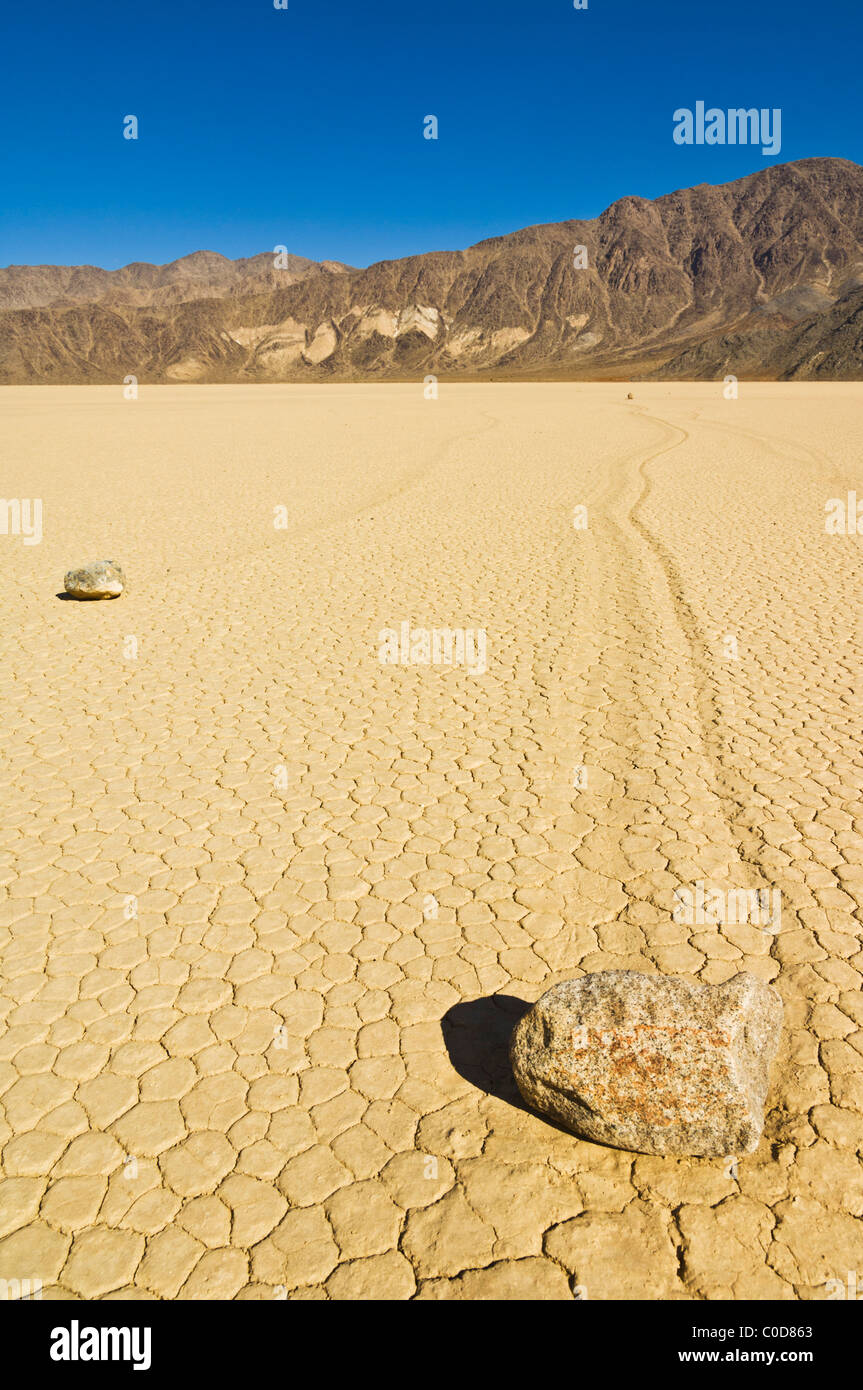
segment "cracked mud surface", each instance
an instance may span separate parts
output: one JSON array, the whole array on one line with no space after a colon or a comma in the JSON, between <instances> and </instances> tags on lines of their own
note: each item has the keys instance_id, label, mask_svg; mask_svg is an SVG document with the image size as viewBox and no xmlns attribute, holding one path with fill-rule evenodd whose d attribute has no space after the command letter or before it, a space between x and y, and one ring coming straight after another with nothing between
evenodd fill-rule
<instances>
[{"instance_id":1,"label":"cracked mud surface","mask_svg":"<svg viewBox=\"0 0 863 1390\"><path fill-rule=\"evenodd\" d=\"M44 499L43 543L0 535L6 575L2 694L0 956L0 1279L39 1278L55 1298L824 1298L828 1280L863 1270L863 816L862 537L825 535L824 502L859 487L859 385L742 385L740 401L724 401L720 385L597 386L443 386L435 403L418 386L153 388L127 403L118 388L6 388L3 495ZM525 1006L558 980L614 966L717 982L746 969L776 984L786 1008L760 1149L741 1161L652 1158L599 1147L562 1133L522 1108L505 1060L509 1032ZM488 672L379 664L379 631L412 624L487 631ZM720 889L779 888L782 928L675 922L674 889L701 881ZM81 605L56 598L65 570L110 553L124 565L130 588L116 601ZM588 530L572 528L577 505L588 505ZM274 506L287 507L287 529L273 528Z\"/></svg>"}]
</instances>

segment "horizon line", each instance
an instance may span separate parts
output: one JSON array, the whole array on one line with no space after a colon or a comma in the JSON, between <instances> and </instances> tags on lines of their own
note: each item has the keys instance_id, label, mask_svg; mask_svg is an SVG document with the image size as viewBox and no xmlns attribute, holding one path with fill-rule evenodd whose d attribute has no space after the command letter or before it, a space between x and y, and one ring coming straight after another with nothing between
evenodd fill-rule
<instances>
[{"instance_id":1,"label":"horizon line","mask_svg":"<svg viewBox=\"0 0 863 1390\"><path fill-rule=\"evenodd\" d=\"M623 193L592 216L526 223L458 247L434 247L370 262L366 265L356 265L337 256L327 256L319 260L289 250L288 255L315 265L324 265L328 262L346 267L346 272L365 272L377 266L390 265L419 256L435 254L458 254L525 231L573 223L588 224L596 221L620 201L633 198L649 203L657 203L680 192L706 188L726 188L773 169L793 167L804 163L829 161L863 168L856 160L837 155L807 155L794 160L778 161L762 165L734 179L712 184L706 181L689 185L680 185L652 198L636 193ZM114 267L102 266L92 262L11 262L0 267L0 271L49 269L100 270L107 274L115 274L136 266L146 266L162 270L199 255L214 255L232 265L273 255L275 248L232 257L206 247L198 247L166 261L159 262L134 259Z\"/></svg>"}]
</instances>

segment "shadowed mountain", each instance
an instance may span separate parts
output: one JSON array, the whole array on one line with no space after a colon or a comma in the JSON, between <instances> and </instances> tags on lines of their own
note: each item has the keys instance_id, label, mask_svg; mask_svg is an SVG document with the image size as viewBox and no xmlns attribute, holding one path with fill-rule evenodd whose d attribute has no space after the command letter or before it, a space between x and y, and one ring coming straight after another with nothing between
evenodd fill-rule
<instances>
[{"instance_id":1,"label":"shadowed mountain","mask_svg":"<svg viewBox=\"0 0 863 1390\"><path fill-rule=\"evenodd\" d=\"M790 327L784 322L773 324L751 324L748 330L709 340L678 355L650 374L653 379L716 379L730 373L737 376L779 379L863 380L863 286L857 286L825 308L807 316L798 325Z\"/></svg>"},{"instance_id":2,"label":"shadowed mountain","mask_svg":"<svg viewBox=\"0 0 863 1390\"><path fill-rule=\"evenodd\" d=\"M536 226L484 241L464 251L434 252L353 270L331 263L295 262L285 272L273 269L271 254L233 263L204 251L165 267L131 266L117 272L48 267L0 270L0 296L29 293L27 305L0 313L0 382L110 382L133 372L141 382L415 379L429 373L448 378L568 379L635 376L859 378L862 374L860 292L863 287L863 168L844 159L814 158L764 169L724 186L703 185L656 198L623 197L595 219Z\"/></svg>"}]
</instances>

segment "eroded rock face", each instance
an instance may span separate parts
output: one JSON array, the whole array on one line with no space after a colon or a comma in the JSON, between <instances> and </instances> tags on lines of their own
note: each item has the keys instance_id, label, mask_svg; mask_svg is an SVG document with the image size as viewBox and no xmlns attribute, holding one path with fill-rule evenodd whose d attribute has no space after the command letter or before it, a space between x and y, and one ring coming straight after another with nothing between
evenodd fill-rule
<instances>
[{"instance_id":1,"label":"eroded rock face","mask_svg":"<svg viewBox=\"0 0 863 1390\"><path fill-rule=\"evenodd\" d=\"M94 562L84 567L67 572L64 579L64 586L67 593L78 599L97 599L114 598L120 595L125 587L125 576L119 564L111 559Z\"/></svg>"},{"instance_id":2,"label":"eroded rock face","mask_svg":"<svg viewBox=\"0 0 863 1390\"><path fill-rule=\"evenodd\" d=\"M674 977L611 969L557 985L545 993L514 1028L509 1053L517 1084L527 1103L581 1137L621 1149L656 1155L717 1156L752 1152L761 1136L769 1066L778 1046L783 1012L782 999L768 984L745 972L721 985L702 986Z\"/></svg>"}]
</instances>

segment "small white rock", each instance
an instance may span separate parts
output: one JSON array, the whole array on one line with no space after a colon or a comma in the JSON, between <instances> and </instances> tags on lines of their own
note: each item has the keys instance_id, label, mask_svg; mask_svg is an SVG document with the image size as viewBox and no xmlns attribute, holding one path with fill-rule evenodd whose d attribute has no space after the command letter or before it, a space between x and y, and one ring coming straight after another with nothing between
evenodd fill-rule
<instances>
[{"instance_id":1,"label":"small white rock","mask_svg":"<svg viewBox=\"0 0 863 1390\"><path fill-rule=\"evenodd\" d=\"M125 577L122 569L118 563L112 560L104 560L94 562L79 569L67 572L64 579L64 586L67 593L78 599L92 600L118 597L125 589Z\"/></svg>"}]
</instances>

